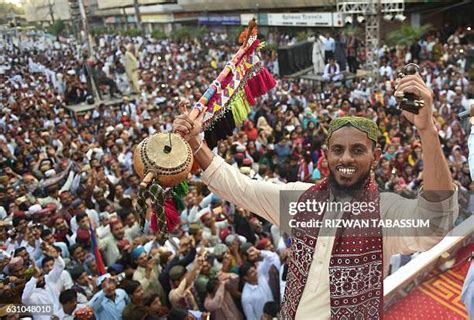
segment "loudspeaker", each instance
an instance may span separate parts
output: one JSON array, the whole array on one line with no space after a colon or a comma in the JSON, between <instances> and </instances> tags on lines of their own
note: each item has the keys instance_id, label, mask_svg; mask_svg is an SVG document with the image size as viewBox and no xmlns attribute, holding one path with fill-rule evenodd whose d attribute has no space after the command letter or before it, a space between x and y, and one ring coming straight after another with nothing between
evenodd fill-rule
<instances>
[{"instance_id":1,"label":"loudspeaker","mask_svg":"<svg viewBox=\"0 0 474 320\"><path fill-rule=\"evenodd\" d=\"M284 76L288 75L293 74L304 69L312 66L312 54L313 42L302 42L291 46L283 47L278 49L278 60L279 66L280 76Z\"/></svg>"}]
</instances>

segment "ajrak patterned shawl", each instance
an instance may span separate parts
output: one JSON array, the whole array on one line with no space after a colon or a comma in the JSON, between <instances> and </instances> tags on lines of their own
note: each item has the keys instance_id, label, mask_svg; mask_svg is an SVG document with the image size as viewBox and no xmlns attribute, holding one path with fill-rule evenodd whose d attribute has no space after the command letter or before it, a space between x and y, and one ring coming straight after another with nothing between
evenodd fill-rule
<instances>
[{"instance_id":1,"label":"ajrak patterned shawl","mask_svg":"<svg viewBox=\"0 0 474 320\"><path fill-rule=\"evenodd\" d=\"M371 228L349 229L338 228L330 262L329 271L331 319L381 319L383 315L383 259L382 228ZM303 229L293 228L292 233L292 244L282 313L284 319L294 319L306 284L319 232L318 228L307 228ZM365 203L373 202L376 210L361 212L358 216L346 211L341 219L380 219L379 194L373 179L368 179L362 191L351 200ZM310 188L298 200L304 202L308 200L325 201L329 200L329 189L328 180L326 179L320 183ZM320 220L330 218L323 214L319 215L313 212L301 212L294 217L299 221Z\"/></svg>"}]
</instances>

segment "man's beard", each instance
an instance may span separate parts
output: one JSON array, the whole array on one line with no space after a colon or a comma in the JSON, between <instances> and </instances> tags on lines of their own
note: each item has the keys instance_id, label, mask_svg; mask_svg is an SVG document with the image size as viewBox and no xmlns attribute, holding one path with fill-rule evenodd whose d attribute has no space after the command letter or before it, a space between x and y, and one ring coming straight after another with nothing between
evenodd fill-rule
<instances>
[{"instance_id":1,"label":"man's beard","mask_svg":"<svg viewBox=\"0 0 474 320\"><path fill-rule=\"evenodd\" d=\"M364 174L354 184L350 186L341 186L336 180L334 172L329 168L328 182L336 198L349 196L352 198L357 195L357 193L361 191L370 175L370 169Z\"/></svg>"}]
</instances>

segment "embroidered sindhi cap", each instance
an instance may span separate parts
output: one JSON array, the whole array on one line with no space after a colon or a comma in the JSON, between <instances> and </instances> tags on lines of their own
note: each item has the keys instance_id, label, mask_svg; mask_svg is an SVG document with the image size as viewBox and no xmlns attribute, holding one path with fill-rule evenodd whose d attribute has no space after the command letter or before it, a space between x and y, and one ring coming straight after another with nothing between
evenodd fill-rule
<instances>
[{"instance_id":1,"label":"embroidered sindhi cap","mask_svg":"<svg viewBox=\"0 0 474 320\"><path fill-rule=\"evenodd\" d=\"M327 139L326 140L326 144L328 144L330 138L333 133L343 127L348 126L352 126L357 129L366 133L367 133L369 139L377 143L377 139L379 134L379 130L377 125L374 121L367 118L361 117L341 117L335 119L330 122Z\"/></svg>"}]
</instances>

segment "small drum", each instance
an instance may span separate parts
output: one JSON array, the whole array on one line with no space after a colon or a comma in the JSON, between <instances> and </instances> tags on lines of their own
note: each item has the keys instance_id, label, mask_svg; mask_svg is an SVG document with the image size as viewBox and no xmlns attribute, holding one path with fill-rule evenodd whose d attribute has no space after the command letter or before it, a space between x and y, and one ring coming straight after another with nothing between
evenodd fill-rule
<instances>
[{"instance_id":1,"label":"small drum","mask_svg":"<svg viewBox=\"0 0 474 320\"><path fill-rule=\"evenodd\" d=\"M147 185L151 180L156 179L159 184L164 187L171 187L178 184L185 179L191 170L193 163L193 154L189 145L180 135L172 133L157 133L145 139L139 143L134 152L133 160L135 170Z\"/></svg>"}]
</instances>

